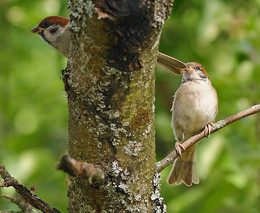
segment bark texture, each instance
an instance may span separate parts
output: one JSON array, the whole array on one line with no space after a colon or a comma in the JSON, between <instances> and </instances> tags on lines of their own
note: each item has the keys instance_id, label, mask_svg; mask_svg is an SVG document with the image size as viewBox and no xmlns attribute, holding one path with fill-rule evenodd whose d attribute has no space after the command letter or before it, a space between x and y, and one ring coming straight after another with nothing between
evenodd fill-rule
<instances>
[{"instance_id":1,"label":"bark texture","mask_svg":"<svg viewBox=\"0 0 260 213\"><path fill-rule=\"evenodd\" d=\"M82 178L72 178L72 183L69 188L69 212L153 212L156 208L156 195L154 195L155 154L154 107L154 88L155 78L154 74L161 28L165 20L169 16L172 5L172 1L162 0L157 1L125 0L120 1L112 0L97 1L91 0L80 1L70 0L72 33L71 52L68 62L68 66L64 74L66 90L68 94L69 116L69 155L79 161L84 161L98 166L105 174L105 182L101 185L94 187Z\"/></svg>"}]
</instances>

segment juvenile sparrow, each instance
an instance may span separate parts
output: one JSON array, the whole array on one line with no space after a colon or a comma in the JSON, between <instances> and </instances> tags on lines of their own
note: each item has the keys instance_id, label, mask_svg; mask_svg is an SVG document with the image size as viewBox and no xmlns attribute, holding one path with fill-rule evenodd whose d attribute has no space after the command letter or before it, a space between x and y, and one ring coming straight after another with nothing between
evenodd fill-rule
<instances>
[{"instance_id":1,"label":"juvenile sparrow","mask_svg":"<svg viewBox=\"0 0 260 213\"><path fill-rule=\"evenodd\" d=\"M196 166L196 144L187 149L185 152L181 153L182 149L183 149L181 143L203 130L203 128L214 121L218 111L218 99L216 91L211 84L209 76L201 65L195 62L183 63L186 68L181 68L175 65L180 63L178 60L169 56L165 56L161 55L164 59L158 59L158 62L164 60L164 64L166 68L175 70L174 73L182 73L182 83L175 93L172 108L172 125L176 140L175 149L180 155L175 161L171 171L167 179L167 183L171 185L174 184L179 184L183 182L185 185L190 186L194 183L199 184L199 179Z\"/></svg>"},{"instance_id":2,"label":"juvenile sparrow","mask_svg":"<svg viewBox=\"0 0 260 213\"><path fill-rule=\"evenodd\" d=\"M69 19L63 17L57 16L51 16L44 18L38 25L31 30L32 33L39 34L44 40L46 42L59 52L64 56L67 58L69 57L69 53L70 33L70 23ZM166 59L164 58L168 56L167 55L160 53L158 53L158 64L167 68L174 73L180 75L180 69L182 69L186 67L182 62L177 60L177 58L175 62L168 63ZM174 67L173 68L172 63L174 63Z\"/></svg>"}]
</instances>

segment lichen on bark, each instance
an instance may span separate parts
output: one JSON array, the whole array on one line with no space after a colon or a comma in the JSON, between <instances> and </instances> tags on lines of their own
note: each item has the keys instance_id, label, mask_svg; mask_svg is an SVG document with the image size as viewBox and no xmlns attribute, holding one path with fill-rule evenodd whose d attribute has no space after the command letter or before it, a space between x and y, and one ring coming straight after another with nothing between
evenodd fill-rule
<instances>
[{"instance_id":1,"label":"lichen on bark","mask_svg":"<svg viewBox=\"0 0 260 213\"><path fill-rule=\"evenodd\" d=\"M76 159L97 165L105 172L106 176L104 184L95 189L82 179L78 178L72 178L72 183L69 188L68 195L70 199L69 212L153 212L153 203L151 197L154 192L153 180L155 171L154 104L155 65L161 28L164 20L169 14L171 6L171 1L144 1L139 4L139 8L134 7L123 13L111 13L111 7L106 12L107 4L112 2L115 8L123 8L118 1L94 1L70 0L72 33L71 46L71 52L68 62L66 81L68 85L69 125L69 136L68 143L70 156ZM102 10L102 14L109 12L112 18L98 18L98 12Z\"/></svg>"}]
</instances>

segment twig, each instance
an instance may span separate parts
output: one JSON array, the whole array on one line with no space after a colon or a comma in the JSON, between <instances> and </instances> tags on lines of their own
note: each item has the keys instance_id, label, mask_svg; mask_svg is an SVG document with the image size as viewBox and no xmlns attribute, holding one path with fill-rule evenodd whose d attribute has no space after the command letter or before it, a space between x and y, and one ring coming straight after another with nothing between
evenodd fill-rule
<instances>
[{"instance_id":1,"label":"twig","mask_svg":"<svg viewBox=\"0 0 260 213\"><path fill-rule=\"evenodd\" d=\"M100 185L103 181L105 176L103 171L92 164L84 162L80 162L72 158L68 155L64 155L61 160L59 164L55 167L59 170L61 170L67 173L71 176L76 177L81 177L86 178L91 185Z\"/></svg>"},{"instance_id":2,"label":"twig","mask_svg":"<svg viewBox=\"0 0 260 213\"><path fill-rule=\"evenodd\" d=\"M209 128L209 131L204 131L204 130L200 133L190 138L184 142L183 141L182 146L186 149L199 141L203 138L206 137L211 134L234 122L243 118L251 115L260 112L260 104L251 107L234 115L230 116L223 120L218 121L217 123L213 124L212 128ZM162 160L156 163L157 167L157 172L160 172L175 160L178 156L178 155L174 149L168 156L167 156Z\"/></svg>"},{"instance_id":3,"label":"twig","mask_svg":"<svg viewBox=\"0 0 260 213\"><path fill-rule=\"evenodd\" d=\"M21 184L14 178L10 175L10 174L0 162L0 174L4 181L5 182L0 185L3 187L9 187L11 186L15 188L17 193L19 193L24 200L32 206L46 213L61 213L55 208L51 208L47 203L42 200L36 195L32 191L28 190L25 186Z\"/></svg>"}]
</instances>

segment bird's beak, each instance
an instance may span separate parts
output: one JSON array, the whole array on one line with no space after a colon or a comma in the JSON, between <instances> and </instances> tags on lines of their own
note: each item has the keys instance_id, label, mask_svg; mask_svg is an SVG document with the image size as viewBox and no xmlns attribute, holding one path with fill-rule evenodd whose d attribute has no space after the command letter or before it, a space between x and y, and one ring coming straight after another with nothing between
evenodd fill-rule
<instances>
[{"instance_id":1,"label":"bird's beak","mask_svg":"<svg viewBox=\"0 0 260 213\"><path fill-rule=\"evenodd\" d=\"M42 28L38 26L34 27L31 31L31 33L40 34L43 30L44 32L44 28Z\"/></svg>"},{"instance_id":2,"label":"bird's beak","mask_svg":"<svg viewBox=\"0 0 260 213\"><path fill-rule=\"evenodd\" d=\"M192 70L192 68L186 63L185 63L187 67L183 70L185 71L189 71L188 72Z\"/></svg>"}]
</instances>

